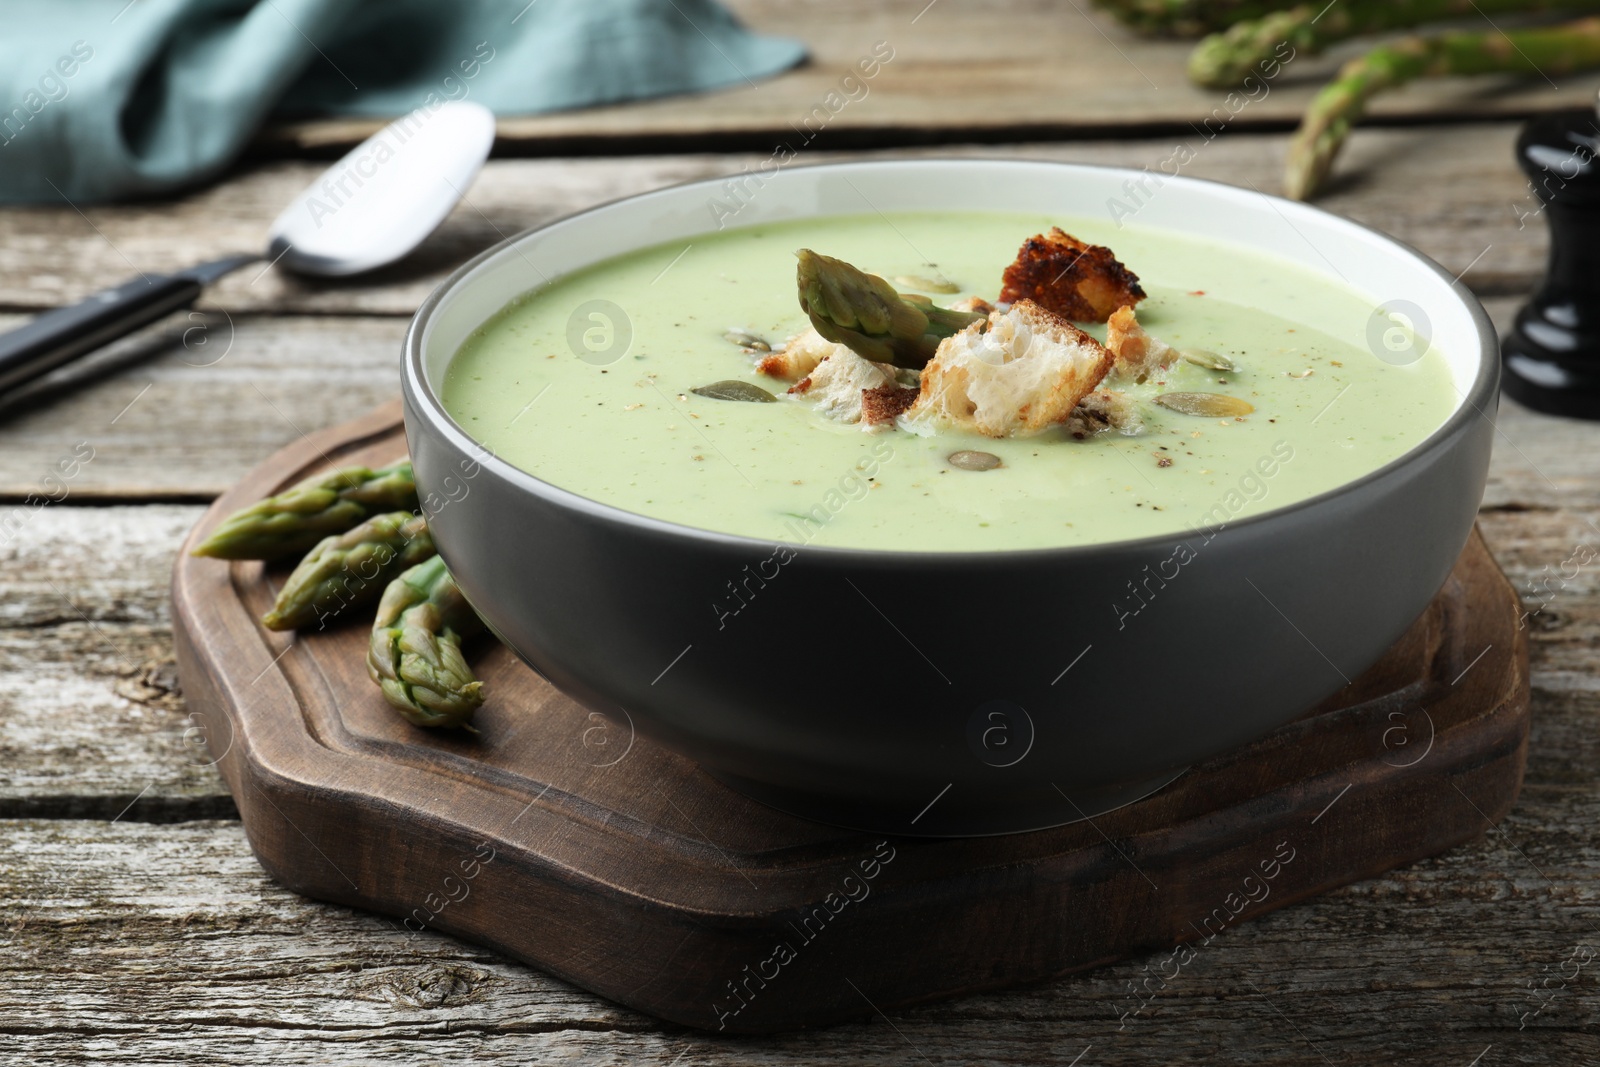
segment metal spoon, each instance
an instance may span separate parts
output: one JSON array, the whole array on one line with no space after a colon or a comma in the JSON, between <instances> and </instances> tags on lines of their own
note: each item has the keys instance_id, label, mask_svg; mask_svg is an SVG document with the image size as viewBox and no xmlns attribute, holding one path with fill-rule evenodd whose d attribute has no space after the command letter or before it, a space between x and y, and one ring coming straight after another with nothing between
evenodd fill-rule
<instances>
[{"instance_id":1,"label":"metal spoon","mask_svg":"<svg viewBox=\"0 0 1600 1067\"><path fill-rule=\"evenodd\" d=\"M0 337L0 392L5 392L194 302L209 284L242 266L266 260L299 274L330 277L351 275L384 266L406 255L432 233L454 207L485 161L494 140L494 119L487 107L460 100L414 111L381 130L349 152L290 203L272 224L264 253L234 255L171 274L146 275L43 314Z\"/></svg>"}]
</instances>

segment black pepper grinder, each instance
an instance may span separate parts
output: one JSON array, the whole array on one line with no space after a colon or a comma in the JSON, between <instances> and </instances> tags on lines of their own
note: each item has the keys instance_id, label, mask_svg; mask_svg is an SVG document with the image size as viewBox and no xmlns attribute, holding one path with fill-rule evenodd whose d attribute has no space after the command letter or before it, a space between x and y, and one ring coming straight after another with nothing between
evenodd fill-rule
<instances>
[{"instance_id":1,"label":"black pepper grinder","mask_svg":"<svg viewBox=\"0 0 1600 1067\"><path fill-rule=\"evenodd\" d=\"M1600 420L1600 115L1594 108L1553 113L1527 122L1517 142L1517 157L1539 200L1515 207L1523 226L1542 213L1549 227L1550 249L1547 276L1537 294L1519 311L1513 330L1502 343L1503 391L1527 407L1553 414Z\"/></svg>"}]
</instances>

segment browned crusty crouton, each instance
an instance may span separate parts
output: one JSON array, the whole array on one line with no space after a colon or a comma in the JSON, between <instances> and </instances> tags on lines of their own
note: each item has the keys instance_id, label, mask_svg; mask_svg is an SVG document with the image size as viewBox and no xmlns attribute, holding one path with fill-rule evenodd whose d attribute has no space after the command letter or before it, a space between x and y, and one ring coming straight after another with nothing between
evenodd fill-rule
<instances>
[{"instance_id":1,"label":"browned crusty crouton","mask_svg":"<svg viewBox=\"0 0 1600 1067\"><path fill-rule=\"evenodd\" d=\"M1176 350L1146 332L1136 318L1134 310L1131 306L1123 306L1109 317L1105 347L1116 356L1113 375L1119 379L1142 383L1151 375L1171 365L1178 357Z\"/></svg>"},{"instance_id":2,"label":"browned crusty crouton","mask_svg":"<svg viewBox=\"0 0 1600 1067\"><path fill-rule=\"evenodd\" d=\"M922 373L919 397L900 422L913 431L925 426L949 425L996 437L1032 434L1067 419L1082 398L1097 387L1109 371L1115 358L1089 335L1033 301L1024 299L1007 309L993 311L988 318L944 340Z\"/></svg>"},{"instance_id":3,"label":"browned crusty crouton","mask_svg":"<svg viewBox=\"0 0 1600 1067\"><path fill-rule=\"evenodd\" d=\"M1004 270L1000 302L1013 302L1027 298L1068 319L1081 322L1104 322L1119 307L1135 304L1146 297L1136 275L1119 262L1108 248L1087 244L1055 227L1047 234L1033 236L1023 243L1016 260Z\"/></svg>"},{"instance_id":4,"label":"browned crusty crouton","mask_svg":"<svg viewBox=\"0 0 1600 1067\"><path fill-rule=\"evenodd\" d=\"M892 381L876 388L862 391L862 421L870 425L875 425L892 423L914 403L919 395L919 388L904 386Z\"/></svg>"},{"instance_id":5,"label":"browned crusty crouton","mask_svg":"<svg viewBox=\"0 0 1600 1067\"><path fill-rule=\"evenodd\" d=\"M806 376L837 349L843 347L825 339L813 328L809 328L788 338L783 345L760 360L757 367L761 374L787 381L796 381Z\"/></svg>"}]
</instances>

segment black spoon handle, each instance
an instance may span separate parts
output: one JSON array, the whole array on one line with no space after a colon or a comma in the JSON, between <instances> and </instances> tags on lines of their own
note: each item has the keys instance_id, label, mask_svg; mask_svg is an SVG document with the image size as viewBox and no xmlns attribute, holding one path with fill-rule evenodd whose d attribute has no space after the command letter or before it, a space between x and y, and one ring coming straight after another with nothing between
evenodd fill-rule
<instances>
[{"instance_id":1,"label":"black spoon handle","mask_svg":"<svg viewBox=\"0 0 1600 1067\"><path fill-rule=\"evenodd\" d=\"M244 255L231 257L175 274L143 276L92 295L75 304L46 311L20 327L0 335L0 393L4 393L183 307L191 305L211 280L261 257Z\"/></svg>"}]
</instances>

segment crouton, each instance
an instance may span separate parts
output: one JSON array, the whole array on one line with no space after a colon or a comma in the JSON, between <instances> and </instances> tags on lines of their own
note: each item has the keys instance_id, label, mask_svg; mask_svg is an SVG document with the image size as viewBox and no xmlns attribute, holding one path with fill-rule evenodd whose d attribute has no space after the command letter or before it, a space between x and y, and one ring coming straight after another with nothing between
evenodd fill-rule
<instances>
[{"instance_id":1,"label":"crouton","mask_svg":"<svg viewBox=\"0 0 1600 1067\"><path fill-rule=\"evenodd\" d=\"M1105 347L1116 356L1112 374L1118 379L1142 383L1151 375L1171 365L1178 357L1177 351L1158 339L1146 333L1138 322L1132 306L1124 306L1110 316Z\"/></svg>"},{"instance_id":2,"label":"crouton","mask_svg":"<svg viewBox=\"0 0 1600 1067\"><path fill-rule=\"evenodd\" d=\"M995 310L995 305L981 297L975 296L970 296L949 305L949 310L983 314L987 315Z\"/></svg>"},{"instance_id":3,"label":"crouton","mask_svg":"<svg viewBox=\"0 0 1600 1067\"><path fill-rule=\"evenodd\" d=\"M834 350L806 376L788 390L790 394L815 402L820 413L842 422L854 423L863 420L864 393L889 387L898 388L892 366L869 361L843 345Z\"/></svg>"},{"instance_id":4,"label":"crouton","mask_svg":"<svg viewBox=\"0 0 1600 1067\"><path fill-rule=\"evenodd\" d=\"M988 319L944 340L922 374L920 396L900 421L904 427L918 432L941 424L971 430L993 437L1027 435L1067 419L1083 397L1096 388L1109 371L1115 357L1086 333L1031 300L1022 300L1008 309L992 311Z\"/></svg>"},{"instance_id":5,"label":"crouton","mask_svg":"<svg viewBox=\"0 0 1600 1067\"><path fill-rule=\"evenodd\" d=\"M912 405L919 395L918 387L908 387L892 381L878 388L862 390L862 420L867 424L873 426L892 423Z\"/></svg>"},{"instance_id":6,"label":"crouton","mask_svg":"<svg viewBox=\"0 0 1600 1067\"><path fill-rule=\"evenodd\" d=\"M1135 403L1123 393L1110 390L1097 390L1082 398L1064 424L1064 430L1075 439L1081 440L1113 429L1126 436L1137 436L1145 433L1145 426Z\"/></svg>"},{"instance_id":7,"label":"crouton","mask_svg":"<svg viewBox=\"0 0 1600 1067\"><path fill-rule=\"evenodd\" d=\"M757 370L768 376L788 381L796 381L806 376L835 351L844 347L824 338L813 328L809 328L788 338L783 345L759 361Z\"/></svg>"},{"instance_id":8,"label":"crouton","mask_svg":"<svg viewBox=\"0 0 1600 1067\"><path fill-rule=\"evenodd\" d=\"M1087 244L1053 227L1048 235L1037 235L1024 242L1014 263L1005 269L1000 302L1006 303L1028 298L1069 320L1084 322L1105 322L1116 309L1133 304L1145 298L1136 275L1119 262L1108 248Z\"/></svg>"}]
</instances>

